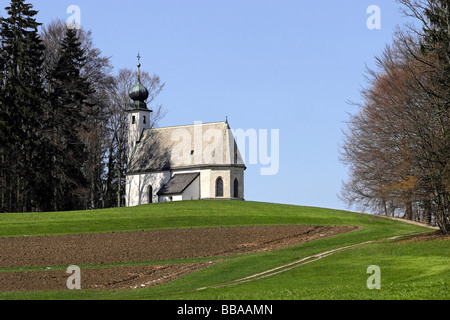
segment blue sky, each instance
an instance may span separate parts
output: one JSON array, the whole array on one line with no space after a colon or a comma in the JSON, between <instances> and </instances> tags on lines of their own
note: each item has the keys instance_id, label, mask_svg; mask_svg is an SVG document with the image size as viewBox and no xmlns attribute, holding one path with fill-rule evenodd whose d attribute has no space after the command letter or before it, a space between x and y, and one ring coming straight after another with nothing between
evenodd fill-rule
<instances>
[{"instance_id":1,"label":"blue sky","mask_svg":"<svg viewBox=\"0 0 450 320\"><path fill-rule=\"evenodd\" d=\"M227 117L232 128L279 130L280 137L279 170L274 176L264 176L259 173L263 164L249 165L246 174L246 200L284 203L341 209L346 207L337 197L343 180L347 179L347 170L338 160L338 151L348 114L357 111L348 101L360 101L359 89L366 84L365 76L366 65L374 67L374 59L392 39L395 27L406 22L395 0L329 0L313 1L291 0L168 0L161 1L145 0L121 1L117 0L41 0L30 1L39 12L37 20L45 24L56 18L68 20L67 7L77 5L80 9L82 28L92 31L95 44L106 56L110 56L116 71L122 68L135 68L137 52L141 55L142 70L159 75L166 86L157 100L169 111L159 126L189 124L199 121L207 122L222 121ZM371 15L366 12L369 5L377 5L381 10L381 29L368 30L366 22ZM2 1L0 14L4 14L3 8L6 1Z\"/></svg>"}]
</instances>

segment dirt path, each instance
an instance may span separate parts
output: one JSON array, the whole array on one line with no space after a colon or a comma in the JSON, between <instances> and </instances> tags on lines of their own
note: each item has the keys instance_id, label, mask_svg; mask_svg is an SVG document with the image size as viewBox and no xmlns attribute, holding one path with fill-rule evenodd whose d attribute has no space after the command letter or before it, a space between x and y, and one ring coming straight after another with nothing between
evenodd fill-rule
<instances>
[{"instance_id":1,"label":"dirt path","mask_svg":"<svg viewBox=\"0 0 450 320\"><path fill-rule=\"evenodd\" d=\"M406 235L395 236L390 238L368 241L364 242L342 247L312 255L290 263L252 275L239 279L207 287L201 287L196 290L203 290L211 288L216 288L236 285L265 278L278 274L321 259L329 256L335 253L354 248L377 242L385 241L390 240L398 240L404 238L411 238L411 233ZM418 233L419 239L433 239L437 235L432 235L432 237L427 233Z\"/></svg>"},{"instance_id":2,"label":"dirt path","mask_svg":"<svg viewBox=\"0 0 450 320\"><path fill-rule=\"evenodd\" d=\"M124 262L223 256L275 250L358 229L358 227L344 226L249 226L247 227L233 227L163 230L101 234L13 238L0 238L0 268L14 268L36 266L44 267L116 263ZM110 289L141 288L166 282L212 264L204 263L151 266L82 269L82 289ZM62 290L67 289L66 282L69 276L64 270L56 271L43 271L13 272L0 272L0 291L31 291Z\"/></svg>"},{"instance_id":3,"label":"dirt path","mask_svg":"<svg viewBox=\"0 0 450 320\"><path fill-rule=\"evenodd\" d=\"M424 227L435 230L439 230L439 227L436 226L432 226L428 224L410 220L397 217L393 217L381 215L377 215L375 216L389 219L399 221Z\"/></svg>"}]
</instances>

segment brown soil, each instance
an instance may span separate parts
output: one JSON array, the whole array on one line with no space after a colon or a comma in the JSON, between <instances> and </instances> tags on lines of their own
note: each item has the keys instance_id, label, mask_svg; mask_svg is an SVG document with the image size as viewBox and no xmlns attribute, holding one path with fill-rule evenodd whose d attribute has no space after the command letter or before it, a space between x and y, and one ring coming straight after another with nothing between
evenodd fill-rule
<instances>
[{"instance_id":1,"label":"brown soil","mask_svg":"<svg viewBox=\"0 0 450 320\"><path fill-rule=\"evenodd\" d=\"M113 263L201 257L214 257L275 250L342 233L353 231L358 227L340 226L251 226L247 227L232 227L162 230L116 233L14 238L0 238L0 268L39 266L43 267ZM209 265L209 262L201 263L152 266L141 266L86 269L81 270L82 289L114 289L139 288L164 283ZM65 290L69 274L63 271L0 272L0 291L26 291Z\"/></svg>"},{"instance_id":2,"label":"brown soil","mask_svg":"<svg viewBox=\"0 0 450 320\"><path fill-rule=\"evenodd\" d=\"M171 265L141 266L87 269L80 269L81 289L99 290L112 289L136 289L153 286L168 282L185 275L205 267L210 264L208 262L202 263ZM37 291L68 290L67 286L67 282L71 274L62 269L57 271L33 271L0 273L0 292L17 291Z\"/></svg>"}]
</instances>

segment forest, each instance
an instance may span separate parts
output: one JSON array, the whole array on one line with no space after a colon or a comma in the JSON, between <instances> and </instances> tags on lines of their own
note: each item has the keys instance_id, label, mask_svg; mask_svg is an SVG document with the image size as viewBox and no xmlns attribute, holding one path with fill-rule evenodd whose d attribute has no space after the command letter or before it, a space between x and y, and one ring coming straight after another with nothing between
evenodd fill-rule
<instances>
[{"instance_id":1,"label":"forest","mask_svg":"<svg viewBox=\"0 0 450 320\"><path fill-rule=\"evenodd\" d=\"M137 80L137 69L122 69L115 71L109 57L103 56L101 50L95 47L91 31L72 28L60 20L55 20L44 26L34 19L38 12L24 0L12 0L6 9L6 16L0 18L0 212L29 212L79 210L124 206L127 139L126 111L130 102L128 93ZM146 103L152 103L164 86L158 75L153 75L141 70L141 82L148 88L150 95ZM155 124L165 114L162 105L151 105L154 111L152 120Z\"/></svg>"},{"instance_id":2,"label":"forest","mask_svg":"<svg viewBox=\"0 0 450 320\"><path fill-rule=\"evenodd\" d=\"M358 112L350 117L341 151L341 160L349 167L349 180L343 183L340 197L351 206L356 206L360 209L369 209L377 213L438 225L443 233L448 233L450 226L449 214L450 206L450 126L449 117L450 93L450 0L399 0L406 16L411 18L409 23L397 29L393 40L376 59L377 70L368 70L368 86L362 90L362 103L357 104Z\"/></svg>"}]
</instances>

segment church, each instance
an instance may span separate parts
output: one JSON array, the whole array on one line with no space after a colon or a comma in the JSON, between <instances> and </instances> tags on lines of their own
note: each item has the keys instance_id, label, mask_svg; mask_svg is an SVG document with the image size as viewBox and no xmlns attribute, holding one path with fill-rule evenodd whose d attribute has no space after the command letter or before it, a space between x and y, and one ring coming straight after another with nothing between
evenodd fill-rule
<instances>
[{"instance_id":1,"label":"church","mask_svg":"<svg viewBox=\"0 0 450 320\"><path fill-rule=\"evenodd\" d=\"M187 200L214 199L244 200L244 172L246 168L229 125L228 121L212 122L207 123L197 122L193 124L158 128L152 128L150 119L152 110L148 109L146 102L150 92L140 83L140 63L138 63L138 77L136 85L130 90L129 96L133 102L127 111L128 129L128 159L126 179L126 207L152 203Z\"/></svg>"}]
</instances>

